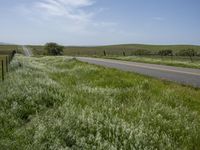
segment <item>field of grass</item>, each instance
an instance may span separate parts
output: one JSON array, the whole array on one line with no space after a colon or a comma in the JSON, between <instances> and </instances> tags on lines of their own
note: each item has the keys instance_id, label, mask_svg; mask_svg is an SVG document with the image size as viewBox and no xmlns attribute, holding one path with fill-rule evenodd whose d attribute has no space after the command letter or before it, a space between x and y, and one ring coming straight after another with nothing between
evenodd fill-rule
<instances>
[{"instance_id":1,"label":"field of grass","mask_svg":"<svg viewBox=\"0 0 200 150\"><path fill-rule=\"evenodd\" d=\"M16 56L11 65L11 71L8 76L8 78L0 87L0 145L1 149L18 149L23 150L52 149L164 149L199 149L200 145L200 89L195 89L190 87L186 87L173 83L162 81L132 73L125 72L91 65L66 57L55 57L27 58L20 55ZM18 67L19 62L23 65Z\"/></svg>"},{"instance_id":2,"label":"field of grass","mask_svg":"<svg viewBox=\"0 0 200 150\"><path fill-rule=\"evenodd\" d=\"M194 57L192 62L188 57L182 57L176 56L172 57L168 56L170 57L164 56L166 57L156 56L109 56L105 57L102 58L106 58L120 60L128 61L139 62L155 64L162 64L172 66L184 67L191 68L195 68L200 69L200 57Z\"/></svg>"},{"instance_id":3,"label":"field of grass","mask_svg":"<svg viewBox=\"0 0 200 150\"><path fill-rule=\"evenodd\" d=\"M107 46L83 47L79 47L75 46L67 47L64 48L64 54L72 56L73 55L86 55L88 56L95 55L99 56L104 55L104 51L106 51L107 55L117 55L122 56L123 54L124 51L126 55L132 55L135 50L140 50L140 49L144 50L148 50L153 52L157 52L160 50L170 49L174 51L175 52L177 52L184 49L188 49L190 48L194 49L200 53L200 46L186 45L151 45L133 44L125 45L115 45ZM44 47L42 46L27 46L31 48L32 48L34 53L38 55L42 55L45 54Z\"/></svg>"},{"instance_id":4,"label":"field of grass","mask_svg":"<svg viewBox=\"0 0 200 150\"><path fill-rule=\"evenodd\" d=\"M16 45L0 45L0 55L3 54L7 54L13 51L14 50L16 50L19 54L21 51L21 47Z\"/></svg>"}]
</instances>

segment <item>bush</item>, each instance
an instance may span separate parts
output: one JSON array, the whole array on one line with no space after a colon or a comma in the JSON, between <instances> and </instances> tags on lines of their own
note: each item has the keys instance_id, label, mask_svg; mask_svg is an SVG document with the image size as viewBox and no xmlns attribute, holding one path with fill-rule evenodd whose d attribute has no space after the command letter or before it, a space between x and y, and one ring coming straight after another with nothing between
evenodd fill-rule
<instances>
[{"instance_id":1,"label":"bush","mask_svg":"<svg viewBox=\"0 0 200 150\"><path fill-rule=\"evenodd\" d=\"M177 55L182 56L186 56L190 57L191 61L193 61L192 57L197 56L197 51L196 51L193 49L186 49L184 50L180 50Z\"/></svg>"},{"instance_id":2,"label":"bush","mask_svg":"<svg viewBox=\"0 0 200 150\"><path fill-rule=\"evenodd\" d=\"M59 45L56 43L48 43L45 45L45 49L49 55L63 55L63 49L64 47Z\"/></svg>"},{"instance_id":3,"label":"bush","mask_svg":"<svg viewBox=\"0 0 200 150\"><path fill-rule=\"evenodd\" d=\"M173 51L171 50L160 50L158 53L158 55L163 56L173 56Z\"/></svg>"},{"instance_id":4,"label":"bush","mask_svg":"<svg viewBox=\"0 0 200 150\"><path fill-rule=\"evenodd\" d=\"M150 55L152 53L148 50L140 49L136 50L133 52L133 55L138 55L140 56L145 55Z\"/></svg>"}]
</instances>

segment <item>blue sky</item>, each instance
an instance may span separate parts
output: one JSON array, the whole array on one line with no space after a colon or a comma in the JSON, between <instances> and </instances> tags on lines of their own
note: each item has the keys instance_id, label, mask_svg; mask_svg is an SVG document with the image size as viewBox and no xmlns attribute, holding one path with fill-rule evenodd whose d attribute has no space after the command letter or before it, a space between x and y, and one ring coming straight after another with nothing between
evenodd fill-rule
<instances>
[{"instance_id":1,"label":"blue sky","mask_svg":"<svg viewBox=\"0 0 200 150\"><path fill-rule=\"evenodd\" d=\"M200 44L200 0L0 0L0 42L23 44L43 44L52 41L67 45L94 45L135 43L158 44Z\"/></svg>"}]
</instances>

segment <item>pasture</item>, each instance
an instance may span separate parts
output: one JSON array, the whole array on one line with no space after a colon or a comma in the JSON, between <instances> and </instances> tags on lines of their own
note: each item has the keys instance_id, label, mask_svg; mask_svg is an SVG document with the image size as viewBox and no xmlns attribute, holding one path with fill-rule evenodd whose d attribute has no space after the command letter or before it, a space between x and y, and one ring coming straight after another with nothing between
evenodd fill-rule
<instances>
[{"instance_id":1,"label":"pasture","mask_svg":"<svg viewBox=\"0 0 200 150\"><path fill-rule=\"evenodd\" d=\"M169 82L163 81L140 75L121 71L113 69L109 69L85 63L66 57L42 57L38 58L34 57L28 58L17 54L11 64L11 70L8 75L8 79L0 87L0 136L0 145L2 149L186 149L191 150L200 148L200 89L184 86ZM22 63L22 67L18 66L19 62Z\"/></svg>"},{"instance_id":2,"label":"pasture","mask_svg":"<svg viewBox=\"0 0 200 150\"><path fill-rule=\"evenodd\" d=\"M139 50L147 50L153 53L155 53L159 51L160 50L171 49L175 53L181 50L185 49L189 49L191 48L195 50L200 54L200 46L186 45L151 45L133 44L128 44L126 45L119 45L101 46L84 46L86 47L70 46L64 47L64 55L75 56L103 56L105 51L107 55L123 56L123 52L125 52L125 55L128 56L133 55L134 51ZM45 49L44 51L44 46L29 46L31 45L27 46L30 47L36 55L42 55L46 54Z\"/></svg>"},{"instance_id":3,"label":"pasture","mask_svg":"<svg viewBox=\"0 0 200 150\"><path fill-rule=\"evenodd\" d=\"M8 55L6 54L13 52L11 51L15 50L19 53L23 52L21 51L21 47L16 45L0 45L0 55Z\"/></svg>"},{"instance_id":4,"label":"pasture","mask_svg":"<svg viewBox=\"0 0 200 150\"><path fill-rule=\"evenodd\" d=\"M105 58L120 60L129 61L138 62L154 64L159 64L173 66L184 67L191 68L195 68L200 69L200 57L193 57L193 61L191 61L189 57L176 56L170 57L172 56L163 56L165 57L159 56L155 56L151 55L153 56L112 56L102 57Z\"/></svg>"},{"instance_id":5,"label":"pasture","mask_svg":"<svg viewBox=\"0 0 200 150\"><path fill-rule=\"evenodd\" d=\"M109 58L114 59L131 61L149 63L158 64L162 64L166 65L183 67L196 68L200 68L200 46L186 45L149 45L132 44L128 45L115 45L107 46L85 47L64 47L64 55L73 56L81 56L98 57ZM197 53L198 56L193 57L191 62L191 58L188 56L177 56L176 54L182 50L186 50L188 49L194 49ZM47 53L44 49L44 46L28 46L33 52L36 55L47 55ZM164 50L172 50L172 51L174 55L172 56L160 56L159 57L158 52ZM147 51L152 54L146 55L144 55L144 54L140 56L135 54L136 51L143 51L143 52Z\"/></svg>"}]
</instances>

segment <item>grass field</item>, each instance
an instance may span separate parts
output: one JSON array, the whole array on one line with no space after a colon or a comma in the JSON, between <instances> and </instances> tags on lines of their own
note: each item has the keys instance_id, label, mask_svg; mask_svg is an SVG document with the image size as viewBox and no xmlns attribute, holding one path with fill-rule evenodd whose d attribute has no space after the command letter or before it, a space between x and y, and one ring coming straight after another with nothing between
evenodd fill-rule
<instances>
[{"instance_id":1,"label":"grass field","mask_svg":"<svg viewBox=\"0 0 200 150\"><path fill-rule=\"evenodd\" d=\"M131 61L135 62L139 62L155 64L162 64L171 66L175 66L191 68L195 68L200 69L200 57L194 57L192 63L191 60L187 57L182 57L178 56L170 57L164 56L166 57L156 56L109 56L105 57L102 58L106 58L120 60Z\"/></svg>"},{"instance_id":2,"label":"grass field","mask_svg":"<svg viewBox=\"0 0 200 150\"><path fill-rule=\"evenodd\" d=\"M6 55L14 50L15 50L19 53L21 53L21 47L16 45L0 45L0 55L4 54L5 55Z\"/></svg>"},{"instance_id":3,"label":"grass field","mask_svg":"<svg viewBox=\"0 0 200 150\"><path fill-rule=\"evenodd\" d=\"M136 74L96 66L83 63L67 57L54 57L28 58L17 55L13 61L11 67L12 71L9 73L8 78L0 87L0 145L1 149L29 149L33 150L40 149L164 149L185 149L192 150L199 149L200 145L200 89L195 89L190 87L186 87L172 83L158 80ZM18 67L19 61L23 67Z\"/></svg>"},{"instance_id":4,"label":"grass field","mask_svg":"<svg viewBox=\"0 0 200 150\"><path fill-rule=\"evenodd\" d=\"M88 56L95 55L99 56L104 55L104 51L106 51L107 55L117 55L122 56L124 51L126 55L132 55L135 50L148 50L154 53L159 51L160 50L170 49L174 51L175 53L181 50L191 48L196 50L200 55L200 46L186 45L150 45L134 44L130 44L128 45L114 45L108 46L82 47L70 46L72 47L65 47L64 50L64 54L72 56L73 55L86 55ZM37 55L41 55L45 54L44 47L42 46L28 46L33 49L33 52Z\"/></svg>"}]
</instances>

